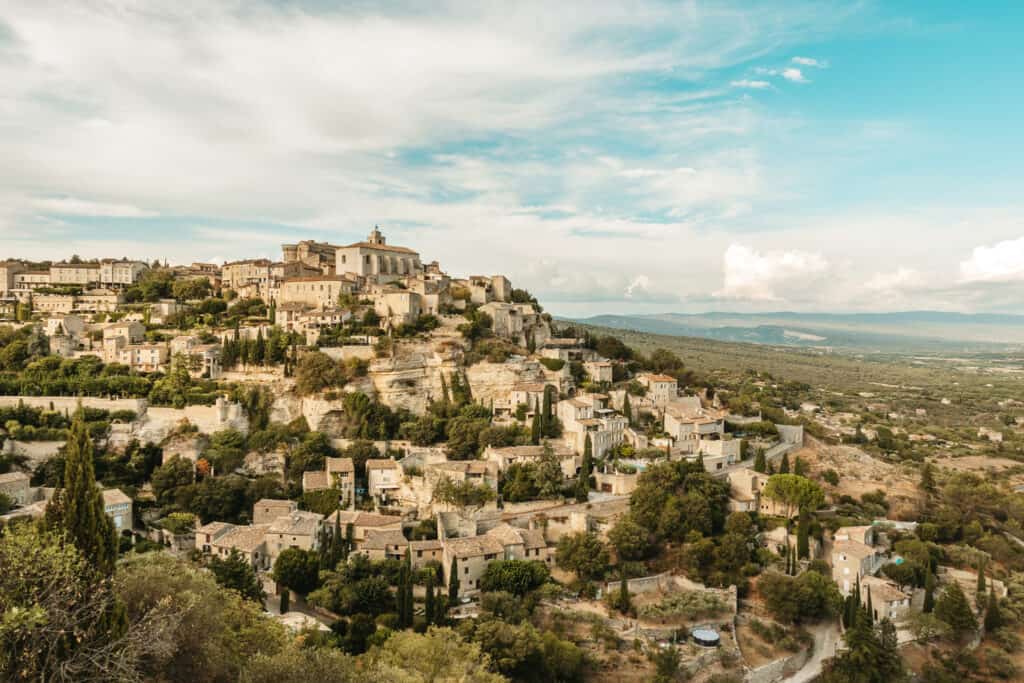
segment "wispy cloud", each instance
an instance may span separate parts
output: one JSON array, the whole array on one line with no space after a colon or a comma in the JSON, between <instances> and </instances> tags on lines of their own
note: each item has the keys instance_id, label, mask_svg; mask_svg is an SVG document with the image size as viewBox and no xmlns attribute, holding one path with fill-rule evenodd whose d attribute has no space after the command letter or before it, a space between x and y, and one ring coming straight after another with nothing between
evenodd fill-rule
<instances>
[{"instance_id":1,"label":"wispy cloud","mask_svg":"<svg viewBox=\"0 0 1024 683\"><path fill-rule=\"evenodd\" d=\"M730 85L734 87L753 89L766 89L771 87L770 82L763 80L758 80L742 79L740 80L732 81Z\"/></svg>"},{"instance_id":2,"label":"wispy cloud","mask_svg":"<svg viewBox=\"0 0 1024 683\"><path fill-rule=\"evenodd\" d=\"M791 61L796 64L806 67L819 68L828 68L829 65L827 61L809 57L794 56Z\"/></svg>"},{"instance_id":3,"label":"wispy cloud","mask_svg":"<svg viewBox=\"0 0 1024 683\"><path fill-rule=\"evenodd\" d=\"M791 67L781 70L781 76L786 80L797 83L805 83L809 82L807 78L802 73L801 69Z\"/></svg>"}]
</instances>

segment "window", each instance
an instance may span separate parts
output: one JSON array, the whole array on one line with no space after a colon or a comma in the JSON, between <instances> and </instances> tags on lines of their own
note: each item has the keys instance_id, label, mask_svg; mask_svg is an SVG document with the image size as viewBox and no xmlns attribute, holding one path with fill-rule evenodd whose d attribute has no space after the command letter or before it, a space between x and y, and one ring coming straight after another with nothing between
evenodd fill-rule
<instances>
[{"instance_id":1,"label":"window","mask_svg":"<svg viewBox=\"0 0 1024 683\"><path fill-rule=\"evenodd\" d=\"M468 567L464 567L464 574L468 574L469 570L469 568Z\"/></svg>"}]
</instances>

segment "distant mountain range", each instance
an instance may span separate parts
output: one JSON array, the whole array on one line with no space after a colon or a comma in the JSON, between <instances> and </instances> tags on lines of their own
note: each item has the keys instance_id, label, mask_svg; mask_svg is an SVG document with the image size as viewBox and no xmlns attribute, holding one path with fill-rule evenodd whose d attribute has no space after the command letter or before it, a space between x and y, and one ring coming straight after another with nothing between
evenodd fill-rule
<instances>
[{"instance_id":1,"label":"distant mountain range","mask_svg":"<svg viewBox=\"0 0 1024 683\"><path fill-rule=\"evenodd\" d=\"M738 313L716 312L698 314L600 315L575 321L585 324L659 334L705 338L726 341L884 353L973 351L978 352L1024 351L1024 315L951 313L931 311L910 311L906 312L836 314L783 312L761 313Z\"/></svg>"}]
</instances>

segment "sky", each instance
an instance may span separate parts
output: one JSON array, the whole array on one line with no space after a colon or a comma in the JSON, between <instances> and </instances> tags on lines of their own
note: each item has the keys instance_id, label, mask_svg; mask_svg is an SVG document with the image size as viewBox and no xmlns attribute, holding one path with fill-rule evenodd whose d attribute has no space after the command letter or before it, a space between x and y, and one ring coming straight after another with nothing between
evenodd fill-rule
<instances>
[{"instance_id":1,"label":"sky","mask_svg":"<svg viewBox=\"0 0 1024 683\"><path fill-rule=\"evenodd\" d=\"M88 0L0 0L0 258L136 257L182 263L280 256L280 244L308 238L340 244L361 240L377 224L391 243L413 247L454 275L503 273L539 297L548 311L567 316L675 311L846 311L933 310L1024 312L1024 90L1020 86L1022 2L915 1L663 2L658 0L505 2L247 2Z\"/></svg>"}]
</instances>

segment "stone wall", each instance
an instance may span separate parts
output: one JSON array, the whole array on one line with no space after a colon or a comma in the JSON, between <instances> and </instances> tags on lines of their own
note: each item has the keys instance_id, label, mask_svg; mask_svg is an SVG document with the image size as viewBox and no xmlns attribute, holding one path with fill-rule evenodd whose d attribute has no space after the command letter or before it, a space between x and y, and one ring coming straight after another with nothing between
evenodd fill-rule
<instances>
[{"instance_id":1,"label":"stone wall","mask_svg":"<svg viewBox=\"0 0 1024 683\"><path fill-rule=\"evenodd\" d=\"M48 410L53 409L60 412L74 412L80 402L83 407L99 409L110 411L125 410L131 410L140 415L146 411L147 401L143 399L111 399L98 397L28 396L0 396L0 407L16 407L21 401L27 406Z\"/></svg>"}]
</instances>

